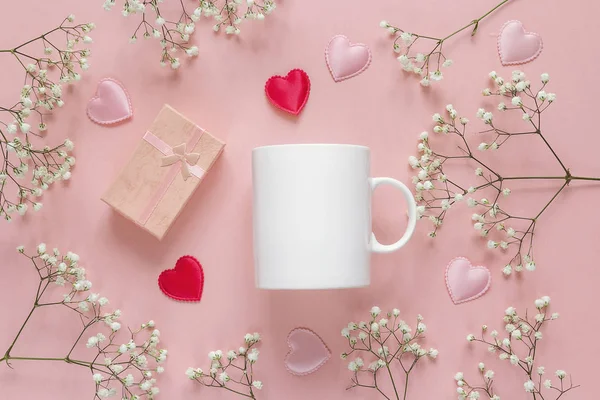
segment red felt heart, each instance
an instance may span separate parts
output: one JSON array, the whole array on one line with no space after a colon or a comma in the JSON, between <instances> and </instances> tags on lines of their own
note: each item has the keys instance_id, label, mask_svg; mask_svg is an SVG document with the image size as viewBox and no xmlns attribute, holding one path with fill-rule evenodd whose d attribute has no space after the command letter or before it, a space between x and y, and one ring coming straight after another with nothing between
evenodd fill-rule
<instances>
[{"instance_id":1,"label":"red felt heart","mask_svg":"<svg viewBox=\"0 0 600 400\"><path fill-rule=\"evenodd\" d=\"M180 258L176 263L174 269L169 269L164 271L159 275L158 284L162 292L169 297L176 300L194 302L200 301L203 290L204 276L202 267L198 260L191 256L187 255Z\"/></svg>"},{"instance_id":2,"label":"red felt heart","mask_svg":"<svg viewBox=\"0 0 600 400\"><path fill-rule=\"evenodd\" d=\"M293 69L285 77L279 76L273 76L265 83L265 91L268 98L274 105L282 110L295 115L298 115L307 102L310 91L310 80L306 72L300 69Z\"/></svg>"}]
</instances>

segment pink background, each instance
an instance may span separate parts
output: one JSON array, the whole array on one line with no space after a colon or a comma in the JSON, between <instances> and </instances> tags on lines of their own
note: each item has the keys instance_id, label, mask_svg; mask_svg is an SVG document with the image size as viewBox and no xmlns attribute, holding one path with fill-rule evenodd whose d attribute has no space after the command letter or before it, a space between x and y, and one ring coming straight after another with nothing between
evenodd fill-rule
<instances>
[{"instance_id":1,"label":"pink background","mask_svg":"<svg viewBox=\"0 0 600 400\"><path fill-rule=\"evenodd\" d=\"M402 72L391 51L391 39L378 25L382 18L423 34L443 35L490 9L496 2L471 0L402 2L314 1L279 0L277 10L263 22L243 25L241 37L215 37L208 22L200 23L194 36L201 55L175 73L158 65L159 51L156 41L126 43L138 19L123 19L118 10L103 13L100 1L59 0L50 2L3 2L0 48L11 47L54 26L71 11L81 21L96 22L90 71L66 98L66 105L51 123L47 141L56 144L68 136L76 143L77 164L71 181L45 195L43 211L1 227L0 350L4 351L29 310L37 281L28 263L13 250L19 244L32 247L39 242L79 253L95 288L124 311L124 322L135 325L152 318L156 321L170 356L158 385L165 400L205 396L215 399L232 398L229 394L192 385L183 374L188 365L206 367L208 350L238 346L245 331L260 331L265 338L256 372L265 385L261 399L305 399L312 395L329 399L375 399L377 394L366 389L345 390L351 375L337 355L347 348L338 331L350 320L365 319L374 303L385 309L400 308L405 319L412 321L421 312L429 328L426 344L440 349L439 358L416 369L408 399L455 399L454 373L462 369L472 381L477 374L476 363L483 359L497 372L498 392L503 398L526 399L523 376L513 367L492 358L484 347L468 346L464 337L484 323L500 328L502 312L509 305L531 309L534 298L548 294L563 317L547 328L538 360L550 370L565 368L582 387L564 398L592 398L596 376L591 359L598 354L592 334L600 329L600 320L593 315L590 301L600 281L596 268L599 251L594 208L600 201L600 190L592 184L573 183L548 210L538 226L536 257L539 270L520 279L503 279L500 270L508 257L489 251L473 231L466 206L451 213L437 240L427 239L428 223L421 223L412 241L398 253L374 256L371 288L325 292L262 292L254 289L251 229L251 149L255 146L280 143L335 142L368 145L372 150L372 175L411 180L406 158L415 152L417 133L431 128L431 116L449 102L472 120L483 100L478 93L488 85L487 73L492 69L508 77L512 68L502 68L497 55L495 34L506 21L517 18L544 38L542 56L522 68L535 81L542 71L552 75L550 90L558 94L558 102L544 117L545 134L575 174L600 176L593 119L597 112L591 78L597 75L593 40L600 32L596 19L600 6L591 0L578 7L556 0L515 0L483 22L474 40L466 33L447 45L447 53L455 62L440 85L426 91ZM225 152L162 243L113 212L98 199L128 157L163 103L168 103L228 143ZM14 371L0 365L0 398L84 399L93 397L93 385L88 370L62 365L14 362ZM96 82L105 76L120 79L130 92L135 111L134 119L114 129L92 124L85 115L86 101L94 94ZM294 377L283 368L287 333L296 326L307 326L321 335L333 351L333 358L313 376ZM450 259L461 254L493 270L492 290L478 300L457 306L451 303L444 284L444 268ZM204 266L206 281L202 302L184 305L167 299L156 287L157 275L186 253L197 257ZM303 68L311 77L312 89L308 105L297 119L284 115L267 103L262 87L270 75L283 74L293 68ZM75 332L63 313L37 314L13 354L55 355L71 343ZM337 33L371 46L373 63L362 75L340 83L333 82L324 62L324 45ZM539 141L531 141L526 147L512 146L494 155L492 162L510 171L556 173L560 170ZM381 241L392 242L403 232L404 212L400 194L384 187L374 195L374 229ZM535 213L559 183L550 182L515 192L514 210ZM1 77L3 105L17 100L21 74L6 54L1 65L10 66ZM465 179L474 177L471 168L463 170Z\"/></svg>"}]
</instances>

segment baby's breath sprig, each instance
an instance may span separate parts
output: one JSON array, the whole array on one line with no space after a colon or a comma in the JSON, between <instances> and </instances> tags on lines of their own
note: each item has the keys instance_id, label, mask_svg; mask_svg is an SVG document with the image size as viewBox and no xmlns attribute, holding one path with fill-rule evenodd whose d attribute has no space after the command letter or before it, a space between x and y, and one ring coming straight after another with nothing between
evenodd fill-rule
<instances>
[{"instance_id":1,"label":"baby's breath sprig","mask_svg":"<svg viewBox=\"0 0 600 400\"><path fill-rule=\"evenodd\" d=\"M453 63L452 59L447 58L443 52L444 43L449 39L467 29L472 27L471 36L476 34L481 21L510 0L503 0L493 8L482 16L473 20L468 24L448 35L440 38L408 32L398 27L392 25L388 22L384 20L380 22L380 26L388 31L391 35L395 37L393 44L394 52L400 54L397 58L401 64L404 71L414 74L420 78L420 84L425 87L429 87L432 82L439 81L443 79L442 67L450 67ZM416 43L422 44L420 42L433 43L433 48L423 53L411 51Z\"/></svg>"},{"instance_id":2,"label":"baby's breath sprig","mask_svg":"<svg viewBox=\"0 0 600 400\"><path fill-rule=\"evenodd\" d=\"M345 360L352 356L357 355L348 365L348 369L353 372L349 389L357 387L374 389L386 399L406 399L410 374L420 359L425 358L435 359L438 355L438 350L431 348L427 350L418 343L422 340L427 329L422 316L418 315L414 333L412 329L406 322L399 318L400 312L397 308L380 317L381 311L380 307L375 306L371 309L369 322L362 321L358 323L350 322L341 332L342 336L348 340L350 351L343 353L340 357ZM387 395L380 386L382 375L389 378L394 391L394 395ZM392 369L396 366L400 366L404 373L404 380L402 384L396 381ZM365 366L365 359L374 361Z\"/></svg>"},{"instance_id":3,"label":"baby's breath sprig","mask_svg":"<svg viewBox=\"0 0 600 400\"><path fill-rule=\"evenodd\" d=\"M78 45L91 43L92 39L88 35L95 27L94 23L74 24L75 17L71 14L57 27L16 47L0 50L0 56L14 60L21 65L25 73L24 85L21 90L19 102L8 106L0 106L0 218L10 221L15 212L23 216L31 206L36 211L42 208L42 203L36 201L53 182L70 179L71 169L76 159L68 154L73 148L73 143L68 139L59 145L38 147L31 142L32 136L40 137L47 128L45 117L57 107L63 107L62 85L81 80L80 72L89 69L88 58L91 54L91 50L78 48ZM30 185L22 183L32 170ZM16 196L7 195L9 189L16 188ZM58 44L61 36L67 45Z\"/></svg>"},{"instance_id":4,"label":"baby's breath sprig","mask_svg":"<svg viewBox=\"0 0 600 400\"><path fill-rule=\"evenodd\" d=\"M186 7L183 1L179 0L180 5L179 18L172 20L168 19L161 11L159 5L165 0L123 0L122 16L141 15L141 20L136 29L130 38L130 42L135 43L139 35L145 39L152 38L159 40L162 50L160 62L162 66L170 65L172 69L178 69L181 64L179 58L174 55L180 51L193 58L199 54L199 50L197 46L189 44L191 35L196 31L195 23L203 16L214 19L215 23L213 30L217 32L224 28L226 34L240 34L239 25L246 19L262 20L276 8L274 0L247 0L244 8L241 0L199 0L196 8L190 12ZM105 10L111 10L116 4L117 0L105 0L103 6Z\"/></svg>"},{"instance_id":5,"label":"baby's breath sprig","mask_svg":"<svg viewBox=\"0 0 600 400\"><path fill-rule=\"evenodd\" d=\"M538 348L539 342L543 339L542 328L547 322L560 318L558 313L548 314L550 299L547 295L535 301L536 315L532 318L526 314L520 317L513 306L506 309L504 318L506 337L502 338L500 333L494 329L488 334L488 326L483 324L479 338L471 333L467 337L467 341L481 343L487 346L489 352L498 355L500 360L506 361L522 370L526 376L523 387L532 400L557 400L567 393L580 386L573 384L570 376L567 383L565 370L556 370L555 375L555 380L549 379L543 366L537 366L536 362L540 352ZM500 396L496 394L494 386L495 372L487 368L484 363L480 362L477 367L484 383L480 386L475 386L467 382L462 372L458 372L455 376L459 400L470 400L487 398L491 400L500 400Z\"/></svg>"},{"instance_id":6,"label":"baby's breath sprig","mask_svg":"<svg viewBox=\"0 0 600 400\"><path fill-rule=\"evenodd\" d=\"M460 151L456 154L443 153L434 147L428 131L421 133L417 156L409 156L410 167L419 172L413 178L416 193L417 209L420 218L426 218L434 224L429 236L436 237L448 211L459 202L466 200L469 207L479 208L472 216L474 229L484 238L488 238L495 231L502 236L498 239L486 241L489 249L515 250L514 256L504 265L503 272L508 277L513 271L536 270L536 264L533 258L533 238L540 218L557 197L574 181L600 181L600 177L576 176L564 164L545 136L541 123L542 115L556 100L556 94L545 91L550 77L545 73L540 75L541 87L535 91L522 71L514 71L510 80L506 80L493 72L489 73L496 89L483 89L483 95L507 99L508 105L502 100L497 107L499 113L518 113L526 125L523 130L510 132L499 127L492 112L481 108L477 112L476 116L491 128L479 133L493 135L491 142L481 142L477 147L479 151L497 151L509 140L516 140L524 136L537 136L560 166L564 174L557 176L534 175L526 176L509 176L502 174L496 166L488 165L476 154L466 137L467 118L461 117L451 103L446 108L447 117L437 113L432 116L435 123L434 134L458 138ZM521 181L543 181L558 180L561 185L547 203L535 215L525 216L510 213L502 204L502 199L512 194L509 183ZM476 164L475 175L483 183L472 185L461 182L445 174L448 163L465 160ZM485 198L481 191L491 191L492 196ZM475 198L476 193L480 195L479 199Z\"/></svg>"},{"instance_id":7,"label":"baby's breath sprig","mask_svg":"<svg viewBox=\"0 0 600 400\"><path fill-rule=\"evenodd\" d=\"M108 299L95 293L91 293L92 283L86 278L86 271L79 263L79 256L71 251L63 255L58 249L48 249L45 243L40 243L33 254L29 256L22 245L16 250L29 259L39 277L39 283L31 309L10 345L0 358L0 368L3 362L10 367L19 362L61 362L86 368L91 372L95 387L94 400L117 396L124 400L153 399L159 392L154 374L160 374L165 371L161 364L167 359L167 350L158 348L160 334L152 320L125 334L120 321L121 310L107 311ZM34 313L38 312L48 307L66 308L78 316L81 322L80 332L72 345L59 356L51 357L43 357L15 355L15 347ZM58 297L55 292L56 287L65 288L67 292ZM84 357L75 357L74 352L87 355ZM88 349L85 354L81 350L84 346Z\"/></svg>"},{"instance_id":8,"label":"baby's breath sprig","mask_svg":"<svg viewBox=\"0 0 600 400\"><path fill-rule=\"evenodd\" d=\"M211 362L210 368L206 374L201 368L195 368L191 367L187 369L186 374L189 379L193 380L206 387L220 388L244 397L255 399L255 391L263 388L262 382L254 379L253 365L258 361L259 351L256 346L261 340L259 333L247 333L244 338L245 345L236 350L230 350L225 354L220 350L213 351L209 352L208 356Z\"/></svg>"}]
</instances>

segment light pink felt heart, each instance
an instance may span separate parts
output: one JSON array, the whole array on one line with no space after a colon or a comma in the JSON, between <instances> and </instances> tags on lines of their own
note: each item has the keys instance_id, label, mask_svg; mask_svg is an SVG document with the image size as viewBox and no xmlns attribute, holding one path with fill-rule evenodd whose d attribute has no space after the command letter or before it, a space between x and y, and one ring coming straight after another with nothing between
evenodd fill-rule
<instances>
[{"instance_id":1,"label":"light pink felt heart","mask_svg":"<svg viewBox=\"0 0 600 400\"><path fill-rule=\"evenodd\" d=\"M314 332L307 328L295 328L289 334L287 338L287 342L290 349L285 358L284 362L286 368L291 374L301 376L310 374L316 371L328 361L331 356L330 350L319 336Z\"/></svg>"},{"instance_id":2,"label":"light pink felt heart","mask_svg":"<svg viewBox=\"0 0 600 400\"><path fill-rule=\"evenodd\" d=\"M334 81L339 82L353 77L363 72L369 65L371 61L371 53L369 48L364 44L352 44L346 36L342 35L336 35L330 41L325 52L326 62Z\"/></svg>"},{"instance_id":3,"label":"light pink felt heart","mask_svg":"<svg viewBox=\"0 0 600 400\"><path fill-rule=\"evenodd\" d=\"M121 83L111 78L104 78L98 84L96 94L89 102L87 108L87 116L94 122L103 125L110 125L123 121L132 117L133 111L130 99L125 89Z\"/></svg>"},{"instance_id":4,"label":"light pink felt heart","mask_svg":"<svg viewBox=\"0 0 600 400\"><path fill-rule=\"evenodd\" d=\"M498 36L497 43L498 50L501 62L505 66L510 65L523 64L531 61L538 57L543 48L542 38L539 34L531 32L526 32L521 22L517 20L512 20L504 24Z\"/></svg>"},{"instance_id":5,"label":"light pink felt heart","mask_svg":"<svg viewBox=\"0 0 600 400\"><path fill-rule=\"evenodd\" d=\"M454 303L458 304L476 299L486 293L491 284L491 275L489 270L483 266L472 266L470 261L463 257L458 257L450 261L446 269L446 284L451 298Z\"/></svg>"}]
</instances>

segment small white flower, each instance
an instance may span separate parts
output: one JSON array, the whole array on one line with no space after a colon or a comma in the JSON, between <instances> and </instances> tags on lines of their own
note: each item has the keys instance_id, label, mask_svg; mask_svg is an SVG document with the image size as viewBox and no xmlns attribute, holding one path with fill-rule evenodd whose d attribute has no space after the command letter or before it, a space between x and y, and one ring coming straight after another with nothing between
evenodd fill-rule
<instances>
[{"instance_id":1,"label":"small white flower","mask_svg":"<svg viewBox=\"0 0 600 400\"><path fill-rule=\"evenodd\" d=\"M195 379L196 377L196 370L194 368L190 367L186 370L186 376L190 379Z\"/></svg>"},{"instance_id":2,"label":"small white flower","mask_svg":"<svg viewBox=\"0 0 600 400\"><path fill-rule=\"evenodd\" d=\"M226 372L222 372L219 376L219 380L224 383L230 381L230 377L229 376Z\"/></svg>"},{"instance_id":3,"label":"small white flower","mask_svg":"<svg viewBox=\"0 0 600 400\"><path fill-rule=\"evenodd\" d=\"M406 44L411 44L412 40L413 42L413 35L407 32L402 32L402 34L400 36L401 40Z\"/></svg>"},{"instance_id":4,"label":"small white flower","mask_svg":"<svg viewBox=\"0 0 600 400\"><path fill-rule=\"evenodd\" d=\"M475 336L473 334L469 334L467 337L467 341L471 342L475 340Z\"/></svg>"},{"instance_id":5,"label":"small white flower","mask_svg":"<svg viewBox=\"0 0 600 400\"><path fill-rule=\"evenodd\" d=\"M382 20L381 22L380 20L379 26L382 28L387 29L389 26L388 22L384 20Z\"/></svg>"},{"instance_id":6,"label":"small white flower","mask_svg":"<svg viewBox=\"0 0 600 400\"><path fill-rule=\"evenodd\" d=\"M542 73L541 76L541 82L545 84L548 83L550 78L548 73Z\"/></svg>"},{"instance_id":7,"label":"small white flower","mask_svg":"<svg viewBox=\"0 0 600 400\"><path fill-rule=\"evenodd\" d=\"M454 62L450 59L446 59L443 63L442 66L445 67L450 67L453 63Z\"/></svg>"},{"instance_id":8,"label":"small white flower","mask_svg":"<svg viewBox=\"0 0 600 400\"><path fill-rule=\"evenodd\" d=\"M253 348L247 356L248 360L252 363L254 363L258 360L259 352L256 348Z\"/></svg>"},{"instance_id":9,"label":"small white flower","mask_svg":"<svg viewBox=\"0 0 600 400\"><path fill-rule=\"evenodd\" d=\"M95 383L98 384L103 381L103 376L101 374L97 373L92 376L94 377L92 377Z\"/></svg>"},{"instance_id":10,"label":"small white flower","mask_svg":"<svg viewBox=\"0 0 600 400\"><path fill-rule=\"evenodd\" d=\"M517 365L519 363L519 359L517 355L513 354L511 355L510 356L510 363L514 365Z\"/></svg>"},{"instance_id":11,"label":"small white flower","mask_svg":"<svg viewBox=\"0 0 600 400\"><path fill-rule=\"evenodd\" d=\"M557 370L555 373L555 374L558 378L562 380L563 379L566 377L566 372L563 370Z\"/></svg>"},{"instance_id":12,"label":"small white flower","mask_svg":"<svg viewBox=\"0 0 600 400\"><path fill-rule=\"evenodd\" d=\"M531 261L532 262L528 262L525 267L528 271L534 271L536 269L536 265L535 262Z\"/></svg>"},{"instance_id":13,"label":"small white flower","mask_svg":"<svg viewBox=\"0 0 600 400\"><path fill-rule=\"evenodd\" d=\"M552 383L551 380L547 379L549 380L545 380L543 384L546 389L550 389L552 387Z\"/></svg>"},{"instance_id":14,"label":"small white flower","mask_svg":"<svg viewBox=\"0 0 600 400\"><path fill-rule=\"evenodd\" d=\"M373 306L370 312L372 317L376 317L381 313L381 309L379 307L375 306Z\"/></svg>"},{"instance_id":15,"label":"small white flower","mask_svg":"<svg viewBox=\"0 0 600 400\"><path fill-rule=\"evenodd\" d=\"M97 336L93 336L89 338L86 345L87 348L91 348L96 346L99 342L99 340Z\"/></svg>"},{"instance_id":16,"label":"small white flower","mask_svg":"<svg viewBox=\"0 0 600 400\"><path fill-rule=\"evenodd\" d=\"M420 82L421 86L426 87L430 86L430 80L427 77L423 78Z\"/></svg>"},{"instance_id":17,"label":"small white flower","mask_svg":"<svg viewBox=\"0 0 600 400\"><path fill-rule=\"evenodd\" d=\"M535 389L535 383L531 380L529 380L524 383L524 385L525 391L529 393L533 392Z\"/></svg>"},{"instance_id":18,"label":"small white flower","mask_svg":"<svg viewBox=\"0 0 600 400\"><path fill-rule=\"evenodd\" d=\"M516 96L512 98L511 103L515 106L521 106L523 105L521 97L517 96Z\"/></svg>"},{"instance_id":19,"label":"small white flower","mask_svg":"<svg viewBox=\"0 0 600 400\"><path fill-rule=\"evenodd\" d=\"M443 75L441 71L439 70L435 70L437 71L430 72L430 80L435 81L439 81L443 79Z\"/></svg>"},{"instance_id":20,"label":"small white flower","mask_svg":"<svg viewBox=\"0 0 600 400\"><path fill-rule=\"evenodd\" d=\"M259 390L261 390L263 387L263 385L261 381L253 381L252 384L253 387Z\"/></svg>"}]
</instances>

